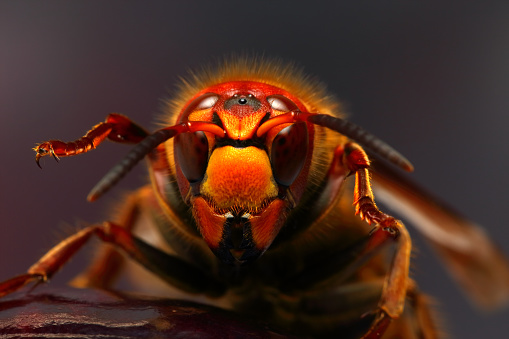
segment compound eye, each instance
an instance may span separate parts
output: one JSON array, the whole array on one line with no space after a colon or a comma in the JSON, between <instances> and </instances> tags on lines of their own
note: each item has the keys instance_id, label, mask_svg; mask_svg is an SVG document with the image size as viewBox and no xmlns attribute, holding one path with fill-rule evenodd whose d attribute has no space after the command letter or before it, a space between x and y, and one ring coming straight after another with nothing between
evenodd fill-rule
<instances>
[{"instance_id":1,"label":"compound eye","mask_svg":"<svg viewBox=\"0 0 509 339\"><path fill-rule=\"evenodd\" d=\"M308 150L308 133L306 123L300 122L289 126L280 131L273 140L271 151L271 161L274 178L280 185L288 187L294 182L304 165Z\"/></svg>"},{"instance_id":2,"label":"compound eye","mask_svg":"<svg viewBox=\"0 0 509 339\"><path fill-rule=\"evenodd\" d=\"M271 107L276 110L280 111L287 112L298 110L298 107L293 101L286 97L282 95L273 95L267 97L267 100Z\"/></svg>"},{"instance_id":3,"label":"compound eye","mask_svg":"<svg viewBox=\"0 0 509 339\"><path fill-rule=\"evenodd\" d=\"M208 142L204 132L199 131L194 133L183 133L176 136L174 142L175 159L177 164L178 164L187 180L191 183L200 182L203 178L207 169L208 159Z\"/></svg>"}]
</instances>

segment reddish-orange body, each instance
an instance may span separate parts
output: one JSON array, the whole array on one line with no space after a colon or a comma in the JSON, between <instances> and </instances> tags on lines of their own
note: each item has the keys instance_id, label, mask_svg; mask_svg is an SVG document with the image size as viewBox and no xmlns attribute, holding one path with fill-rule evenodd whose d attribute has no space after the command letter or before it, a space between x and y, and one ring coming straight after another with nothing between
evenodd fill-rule
<instances>
[{"instance_id":1,"label":"reddish-orange body","mask_svg":"<svg viewBox=\"0 0 509 339\"><path fill-rule=\"evenodd\" d=\"M437 208L430 199L409 183L399 187L396 171L380 164L374 171L364 148L407 170L412 170L412 164L385 143L343 119L339 105L321 85L311 80L294 67L252 58L241 58L225 63L216 71L207 70L182 83L180 93L166 106L161 129L150 134L124 116L113 114L75 142L49 141L38 146L36 160L46 155L68 156L86 152L96 147L105 139L138 145L90 192L89 199L93 201L110 188L142 158L148 157L151 185L140 189L123 202L119 220L90 226L59 244L24 274L0 284L0 296L18 289L30 281L50 278L93 234L123 251L167 283L188 294L205 294L209 302L228 307L298 333L317 337L378 338L385 332L387 337L433 338L439 336L425 300L408 276L411 247L411 240L403 223L377 209L371 185L371 174L380 184L380 190L393 192L390 203L397 209L401 202L410 219L423 210L436 217L433 222L468 245L485 239L480 255L429 237L445 257L457 276L482 303L493 305L509 295L509 272L504 258L471 224L450 212ZM108 248L101 252L92 267L73 282L80 286L109 286L120 269L120 258L114 249ZM481 285L485 274L494 282L493 291L485 291ZM142 235L149 228L158 240ZM142 223L144 213L152 218L148 225ZM385 249L392 243L394 255ZM484 266L483 276L475 267Z\"/></svg>"}]
</instances>

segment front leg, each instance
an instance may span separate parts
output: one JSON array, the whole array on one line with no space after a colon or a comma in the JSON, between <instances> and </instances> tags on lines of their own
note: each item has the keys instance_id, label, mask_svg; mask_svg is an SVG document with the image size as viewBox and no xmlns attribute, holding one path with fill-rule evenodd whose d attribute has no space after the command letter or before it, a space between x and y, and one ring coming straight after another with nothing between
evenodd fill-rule
<instances>
[{"instance_id":1,"label":"front leg","mask_svg":"<svg viewBox=\"0 0 509 339\"><path fill-rule=\"evenodd\" d=\"M190 293L201 293L211 296L221 296L225 290L224 285L208 274L180 258L166 253L149 245L143 241L135 237L123 227L107 222L102 225L96 225L87 227L75 234L65 239L49 251L37 262L28 269L27 273L21 275L0 283L0 297L4 296L18 290L28 283L36 281L40 283L49 280L94 234L104 241L112 244L125 252L144 267L151 271L170 284Z\"/></svg>"},{"instance_id":2,"label":"front leg","mask_svg":"<svg viewBox=\"0 0 509 339\"><path fill-rule=\"evenodd\" d=\"M110 113L104 122L97 124L82 137L72 142L65 142L58 140L51 140L37 145L34 149L36 152L36 164L41 167L39 161L43 156L52 155L58 161L59 157L72 156L87 152L95 148L106 139L113 141L122 143L135 144L143 140L148 134L143 128L133 122L125 116L114 113Z\"/></svg>"},{"instance_id":3,"label":"front leg","mask_svg":"<svg viewBox=\"0 0 509 339\"><path fill-rule=\"evenodd\" d=\"M368 257L390 242L396 242L396 250L387 274L378 307L378 315L373 325L363 338L380 338L392 320L397 318L402 314L409 283L409 270L411 250L411 240L408 232L401 222L379 210L375 203L370 181L369 168L370 162L364 150L356 144L350 143L345 146L343 160L344 164L355 176L354 201L356 213L370 224L375 223L375 227L370 234L369 239L360 257Z\"/></svg>"}]
</instances>

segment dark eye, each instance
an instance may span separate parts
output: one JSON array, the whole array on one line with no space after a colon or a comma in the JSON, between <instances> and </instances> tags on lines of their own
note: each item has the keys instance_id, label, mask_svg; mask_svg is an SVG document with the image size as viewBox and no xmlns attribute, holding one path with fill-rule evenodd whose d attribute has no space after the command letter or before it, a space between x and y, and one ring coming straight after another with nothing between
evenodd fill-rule
<instances>
[{"instance_id":1,"label":"dark eye","mask_svg":"<svg viewBox=\"0 0 509 339\"><path fill-rule=\"evenodd\" d=\"M279 184L287 187L291 185L298 176L304 165L308 149L308 133L306 123L301 122L289 126L280 131L274 139L271 150L271 161L274 178Z\"/></svg>"},{"instance_id":2,"label":"dark eye","mask_svg":"<svg viewBox=\"0 0 509 339\"><path fill-rule=\"evenodd\" d=\"M203 178L205 174L208 162L208 142L204 132L199 131L194 133L183 133L176 136L174 142L175 160L180 167L184 175L190 183L200 182Z\"/></svg>"},{"instance_id":3,"label":"dark eye","mask_svg":"<svg viewBox=\"0 0 509 339\"><path fill-rule=\"evenodd\" d=\"M286 97L282 95L273 95L267 97L267 100L271 107L276 110L286 112L298 110L297 106L293 101Z\"/></svg>"}]
</instances>

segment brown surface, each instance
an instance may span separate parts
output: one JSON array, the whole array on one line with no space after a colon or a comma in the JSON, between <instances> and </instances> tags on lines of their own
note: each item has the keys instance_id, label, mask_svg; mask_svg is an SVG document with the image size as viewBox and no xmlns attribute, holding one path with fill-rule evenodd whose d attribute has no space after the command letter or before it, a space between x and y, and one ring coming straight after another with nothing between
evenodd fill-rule
<instances>
[{"instance_id":1,"label":"brown surface","mask_svg":"<svg viewBox=\"0 0 509 339\"><path fill-rule=\"evenodd\" d=\"M31 292L19 292L0 300L0 334L7 337L82 338L195 338L217 339L222 338L291 338L270 330L265 326L239 317L231 313L215 308L187 302L167 299L144 298L103 291L68 288L54 289L42 286Z\"/></svg>"}]
</instances>

